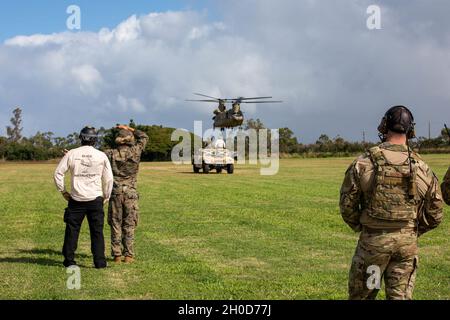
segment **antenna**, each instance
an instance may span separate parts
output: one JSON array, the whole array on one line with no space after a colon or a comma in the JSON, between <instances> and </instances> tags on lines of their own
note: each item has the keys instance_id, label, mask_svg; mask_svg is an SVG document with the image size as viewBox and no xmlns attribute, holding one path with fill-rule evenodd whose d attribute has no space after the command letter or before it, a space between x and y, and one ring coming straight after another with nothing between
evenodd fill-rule
<instances>
[{"instance_id":1,"label":"antenna","mask_svg":"<svg viewBox=\"0 0 450 320\"><path fill-rule=\"evenodd\" d=\"M428 139L431 140L431 121L429 121L428 124Z\"/></svg>"}]
</instances>

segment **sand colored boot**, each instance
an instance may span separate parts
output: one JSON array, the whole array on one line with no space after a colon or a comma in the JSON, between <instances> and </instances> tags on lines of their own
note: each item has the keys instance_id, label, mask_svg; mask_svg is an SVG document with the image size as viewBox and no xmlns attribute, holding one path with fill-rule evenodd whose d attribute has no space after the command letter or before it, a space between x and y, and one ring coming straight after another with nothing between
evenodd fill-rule
<instances>
[{"instance_id":1,"label":"sand colored boot","mask_svg":"<svg viewBox=\"0 0 450 320\"><path fill-rule=\"evenodd\" d=\"M132 263L134 262L134 258L130 256L126 256L124 262L127 263Z\"/></svg>"},{"instance_id":2,"label":"sand colored boot","mask_svg":"<svg viewBox=\"0 0 450 320\"><path fill-rule=\"evenodd\" d=\"M115 257L114 258L114 263L119 264L122 262L122 257L121 256L117 256Z\"/></svg>"}]
</instances>

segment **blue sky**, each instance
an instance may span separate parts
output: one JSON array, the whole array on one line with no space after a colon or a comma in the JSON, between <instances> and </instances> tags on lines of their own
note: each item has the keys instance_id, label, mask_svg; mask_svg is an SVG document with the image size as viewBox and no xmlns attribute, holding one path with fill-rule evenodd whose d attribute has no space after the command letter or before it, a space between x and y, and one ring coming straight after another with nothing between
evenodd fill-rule
<instances>
[{"instance_id":1,"label":"blue sky","mask_svg":"<svg viewBox=\"0 0 450 320\"><path fill-rule=\"evenodd\" d=\"M97 31L104 27L112 28L133 14L142 15L151 12L164 12L170 10L194 10L198 11L207 10L209 18L215 18L214 8L213 10L214 1L208 0L118 0L28 0L16 0L14 1L2 1L0 13L0 41L19 35L29 35L38 33L49 34L64 31L66 31L66 21L68 17L66 10L69 5L77 5L81 8L82 18L82 31Z\"/></svg>"}]
</instances>

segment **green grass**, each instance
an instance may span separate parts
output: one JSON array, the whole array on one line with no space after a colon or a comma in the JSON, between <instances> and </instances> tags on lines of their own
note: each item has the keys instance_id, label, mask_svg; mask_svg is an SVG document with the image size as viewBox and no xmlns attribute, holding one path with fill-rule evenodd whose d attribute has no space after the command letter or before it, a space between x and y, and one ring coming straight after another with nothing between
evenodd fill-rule
<instances>
[{"instance_id":1,"label":"green grass","mask_svg":"<svg viewBox=\"0 0 450 320\"><path fill-rule=\"evenodd\" d=\"M82 288L76 291L66 289L67 274L61 264L61 250L64 233L63 213L65 202L53 185L52 174L56 164L22 164L0 163L0 172L0 299L346 299L348 270L358 237L342 222L338 207L339 190L345 170L352 160L348 158L328 159L282 160L279 174L275 176L260 176L257 166L238 166L235 175L193 175L189 166L177 166L167 163L142 163L139 179L141 217L136 240L137 264L113 266L105 270L97 270L92 267L89 234L86 220L81 233L77 261L81 264ZM420 239L420 266L415 293L415 299L450 299L450 258L449 223L446 219L439 228ZM443 176L449 164L449 157L445 155L425 157L439 177ZM105 231L109 255L109 227Z\"/></svg>"}]
</instances>

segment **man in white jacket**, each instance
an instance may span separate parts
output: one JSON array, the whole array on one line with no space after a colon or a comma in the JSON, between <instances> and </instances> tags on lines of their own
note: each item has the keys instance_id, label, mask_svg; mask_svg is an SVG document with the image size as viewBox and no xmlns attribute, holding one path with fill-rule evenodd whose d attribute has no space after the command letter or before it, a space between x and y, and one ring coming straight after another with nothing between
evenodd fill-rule
<instances>
[{"instance_id":1,"label":"man in white jacket","mask_svg":"<svg viewBox=\"0 0 450 320\"><path fill-rule=\"evenodd\" d=\"M65 267L76 265L75 257L80 229L85 216L87 216L90 231L91 243L91 249L94 260L94 264L97 269L105 268L107 265L105 255L105 245L103 232L104 220L104 214L103 205L109 200L113 185L113 176L110 163L106 155L102 152L94 148L97 141L97 133L94 127L86 127L80 132L81 147L73 150L69 151L61 161L56 170L54 176L54 180L57 188L68 202L68 206L65 211L64 218L66 225L64 244L62 253L65 259L63 263ZM71 172L71 189L70 194L66 189L64 183L64 178L67 171Z\"/></svg>"}]
</instances>

